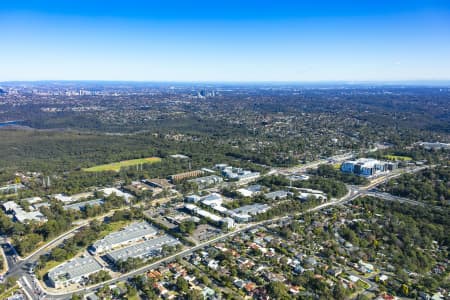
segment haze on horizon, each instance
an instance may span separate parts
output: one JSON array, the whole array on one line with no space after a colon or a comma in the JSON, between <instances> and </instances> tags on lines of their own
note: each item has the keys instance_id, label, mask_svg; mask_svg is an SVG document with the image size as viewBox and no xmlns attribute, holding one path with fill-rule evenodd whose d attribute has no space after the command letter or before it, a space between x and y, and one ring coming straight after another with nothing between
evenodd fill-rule
<instances>
[{"instance_id":1,"label":"haze on horizon","mask_svg":"<svg viewBox=\"0 0 450 300\"><path fill-rule=\"evenodd\" d=\"M306 4L301 1L218 1L130 1L82 0L71 3L64 1L22 1L4 0L0 8L0 36L2 40L0 51L0 81L25 80L110 80L143 81L386 81L413 80L450 80L450 1L384 1L355 3L351 1L318 1Z\"/></svg>"}]
</instances>

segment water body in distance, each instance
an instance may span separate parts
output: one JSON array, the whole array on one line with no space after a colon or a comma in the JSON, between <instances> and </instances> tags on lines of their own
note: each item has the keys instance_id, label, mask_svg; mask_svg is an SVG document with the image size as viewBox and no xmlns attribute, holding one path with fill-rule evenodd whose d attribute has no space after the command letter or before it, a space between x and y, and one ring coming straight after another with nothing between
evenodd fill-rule
<instances>
[{"instance_id":1,"label":"water body in distance","mask_svg":"<svg viewBox=\"0 0 450 300\"><path fill-rule=\"evenodd\" d=\"M10 126L17 125L18 125L22 122L20 121L8 121L4 122L0 122L0 127Z\"/></svg>"}]
</instances>

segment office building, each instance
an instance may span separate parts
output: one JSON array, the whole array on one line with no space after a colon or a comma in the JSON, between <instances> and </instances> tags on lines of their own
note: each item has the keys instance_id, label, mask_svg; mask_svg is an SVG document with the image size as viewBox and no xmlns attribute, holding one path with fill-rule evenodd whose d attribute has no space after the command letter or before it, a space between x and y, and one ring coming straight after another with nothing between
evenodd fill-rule
<instances>
[{"instance_id":1,"label":"office building","mask_svg":"<svg viewBox=\"0 0 450 300\"><path fill-rule=\"evenodd\" d=\"M163 246L175 246L181 243L178 240L168 235L163 235L143 242L110 252L106 254L107 259L111 262L115 264L119 261L125 261L130 258L136 258L147 259L151 257L160 256Z\"/></svg>"},{"instance_id":2,"label":"office building","mask_svg":"<svg viewBox=\"0 0 450 300\"><path fill-rule=\"evenodd\" d=\"M112 233L108 235L102 239L97 241L89 247L89 251L93 254L100 254L118 247L133 243L149 238L154 237L157 233L157 229L146 222L137 222L139 223L134 223L126 227L119 231Z\"/></svg>"},{"instance_id":3,"label":"office building","mask_svg":"<svg viewBox=\"0 0 450 300\"><path fill-rule=\"evenodd\" d=\"M260 185L252 185L245 188L238 189L237 192L241 194L242 196L246 197L250 197L262 192L262 186Z\"/></svg>"},{"instance_id":4,"label":"office building","mask_svg":"<svg viewBox=\"0 0 450 300\"><path fill-rule=\"evenodd\" d=\"M100 205L99 206L104 204L104 200L102 199L93 199L95 200L90 200L76 203L65 205L63 206L64 210L77 210L81 211L86 210L84 209L88 206Z\"/></svg>"},{"instance_id":5,"label":"office building","mask_svg":"<svg viewBox=\"0 0 450 300\"><path fill-rule=\"evenodd\" d=\"M216 175L211 175L209 176L201 177L193 179L188 180L188 182L194 183L201 189L220 183L223 181L222 177L220 177Z\"/></svg>"},{"instance_id":6,"label":"office building","mask_svg":"<svg viewBox=\"0 0 450 300\"><path fill-rule=\"evenodd\" d=\"M200 176L204 174L204 171L200 170L195 170L193 171L192 171L170 175L169 178L172 182L173 183L177 183L185 179L187 179Z\"/></svg>"},{"instance_id":7,"label":"office building","mask_svg":"<svg viewBox=\"0 0 450 300\"><path fill-rule=\"evenodd\" d=\"M341 171L345 173L352 173L360 176L369 177L376 175L380 173L391 171L397 168L397 164L392 162L387 162L369 158L361 158L357 160L346 161L341 164Z\"/></svg>"},{"instance_id":8,"label":"office building","mask_svg":"<svg viewBox=\"0 0 450 300\"><path fill-rule=\"evenodd\" d=\"M238 222L242 223L245 222L249 222L252 218L253 217L259 214L267 212L270 207L266 204L263 204L257 203L255 204L247 205L231 210L231 214L230 216Z\"/></svg>"},{"instance_id":9,"label":"office building","mask_svg":"<svg viewBox=\"0 0 450 300\"><path fill-rule=\"evenodd\" d=\"M287 198L287 197L290 193L286 191L280 190L281 191L276 191L270 192L264 195L265 198L271 200L278 200Z\"/></svg>"},{"instance_id":10,"label":"office building","mask_svg":"<svg viewBox=\"0 0 450 300\"><path fill-rule=\"evenodd\" d=\"M103 196L108 197L114 194L115 196L123 198L128 204L132 199L136 198L134 196L128 193L126 193L116 188L105 188L101 190L100 191L105 195Z\"/></svg>"},{"instance_id":11,"label":"office building","mask_svg":"<svg viewBox=\"0 0 450 300\"><path fill-rule=\"evenodd\" d=\"M43 223L47 221L47 219L39 210L32 206L29 207L30 211L26 211L19 205L13 201L8 201L2 204L2 205L4 209L7 214L12 214L14 220L20 223L27 223L32 221L40 223Z\"/></svg>"},{"instance_id":12,"label":"office building","mask_svg":"<svg viewBox=\"0 0 450 300\"><path fill-rule=\"evenodd\" d=\"M90 275L102 270L102 266L92 257L79 257L67 262L60 265L52 269L48 273L48 277L50 282L53 287L58 288L66 286L72 284L79 283L87 279Z\"/></svg>"},{"instance_id":13,"label":"office building","mask_svg":"<svg viewBox=\"0 0 450 300\"><path fill-rule=\"evenodd\" d=\"M221 222L223 218L217 215L211 213L205 210L204 210L193 204L185 204L185 209L189 211L192 214L197 215L201 217L209 219L215 222Z\"/></svg>"}]
</instances>

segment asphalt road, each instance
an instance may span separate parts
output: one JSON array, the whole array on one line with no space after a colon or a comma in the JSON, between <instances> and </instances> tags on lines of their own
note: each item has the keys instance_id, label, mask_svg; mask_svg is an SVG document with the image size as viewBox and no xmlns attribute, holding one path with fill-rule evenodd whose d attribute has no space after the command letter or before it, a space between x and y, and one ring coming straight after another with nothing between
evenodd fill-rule
<instances>
[{"instance_id":1,"label":"asphalt road","mask_svg":"<svg viewBox=\"0 0 450 300\"><path fill-rule=\"evenodd\" d=\"M290 218L293 216L283 216L272 219L248 224L228 233L222 235L175 254L164 258L153 263L132 271L121 276L99 284L69 292L53 293L48 293L49 295L44 299L69 299L73 293L87 293L95 291L101 286L113 284L121 281L125 281L137 275L145 273L150 270L158 267L162 264L172 261L179 257L184 257L189 255L198 250L217 242L228 238L239 233L243 232L255 227L280 221L281 220ZM359 196L358 190L351 186L347 195L340 199L335 201L326 202L306 211L309 212L317 211L327 207L342 204L353 200ZM296 215L303 214L300 213Z\"/></svg>"},{"instance_id":2,"label":"asphalt road","mask_svg":"<svg viewBox=\"0 0 450 300\"><path fill-rule=\"evenodd\" d=\"M137 275L142 274L161 265L161 264L172 261L179 257L187 256L196 251L214 243L255 227L276 222L293 216L284 216L269 220L247 224L233 231L199 244L195 246L159 260L158 261L105 282L85 288L80 289L68 292L63 291L58 293L45 291L46 296L42 297L43 288L39 286L39 282L35 283L34 279L31 275L27 273L29 266L35 262L41 255L46 253L55 246L61 243L75 231L89 223L83 224L62 235L24 259L19 261L14 259L15 251L11 246L9 250L5 248L5 242L3 246L10 268L7 276L14 276L18 278L28 297L34 300L41 299L70 299L73 293L87 293L95 291L102 286L112 284L120 281L124 281ZM340 205L351 201L362 195L367 194L368 191L392 178L399 176L405 173L410 173L420 171L424 167L395 172L376 179L372 183L365 187L352 186L348 185L348 194L338 200L327 202L310 209L307 212L317 211L330 206Z\"/></svg>"}]
</instances>

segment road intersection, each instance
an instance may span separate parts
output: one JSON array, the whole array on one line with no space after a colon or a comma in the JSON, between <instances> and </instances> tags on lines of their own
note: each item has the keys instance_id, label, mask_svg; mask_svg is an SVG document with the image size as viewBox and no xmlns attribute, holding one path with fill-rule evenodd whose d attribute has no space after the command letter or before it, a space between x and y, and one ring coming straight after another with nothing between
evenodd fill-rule
<instances>
[{"instance_id":1,"label":"road intersection","mask_svg":"<svg viewBox=\"0 0 450 300\"><path fill-rule=\"evenodd\" d=\"M112 279L92 286L66 291L56 292L48 290L42 287L39 281L31 274L28 271L37 261L39 257L63 242L81 228L88 225L89 221L84 222L38 249L27 257L22 259L17 259L17 254L12 246L8 244L10 249L6 249L7 245L3 244L9 267L9 271L6 276L19 278L19 281L27 296L31 299L70 299L73 293L87 293L92 292L105 285L113 284L120 281L124 281L137 275L142 274L163 264L174 260L179 257L185 257L196 251L212 244L253 228L260 226L285 220L306 212L314 212L328 207L345 204L363 195L372 195L376 197L377 194L370 191L377 186L391 179L406 173L418 172L426 167L419 168L411 168L383 175L376 178L368 185L363 187L359 186L347 185L348 191L346 195L339 199L335 199L318 205L303 212L292 215L282 216L267 220L239 225L236 229L207 241L188 248L135 270ZM396 201L396 197L391 200Z\"/></svg>"}]
</instances>

